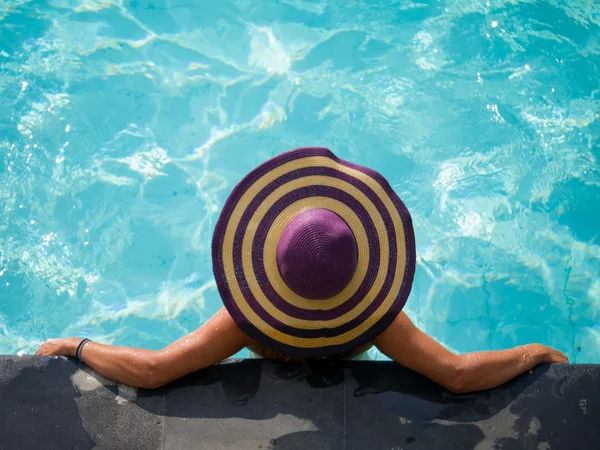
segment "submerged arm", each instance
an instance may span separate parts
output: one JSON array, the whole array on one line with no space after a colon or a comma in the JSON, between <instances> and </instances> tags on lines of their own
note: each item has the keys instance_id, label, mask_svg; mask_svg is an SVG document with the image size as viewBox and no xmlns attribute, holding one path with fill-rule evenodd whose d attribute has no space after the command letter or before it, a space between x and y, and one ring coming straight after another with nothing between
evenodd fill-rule
<instances>
[{"instance_id":1,"label":"submerged arm","mask_svg":"<svg viewBox=\"0 0 600 450\"><path fill-rule=\"evenodd\" d=\"M405 313L401 313L395 320L374 342L381 352L400 364L424 375L451 391L461 393L491 389L508 381L542 363L568 363L567 357L561 352L539 344L530 344L506 350L479 352L457 355L449 351L433 339L421 331L413 324Z\"/></svg>"},{"instance_id":2,"label":"submerged arm","mask_svg":"<svg viewBox=\"0 0 600 450\"><path fill-rule=\"evenodd\" d=\"M81 353L81 360L105 378L136 387L149 388L157 388L189 373L215 364L233 355L251 343L250 338L238 328L227 311L223 308L201 327L161 350L157 351L105 345L94 342L86 343ZM81 339L76 337L47 342L35 353L41 355L54 354L74 356Z\"/></svg>"}]
</instances>

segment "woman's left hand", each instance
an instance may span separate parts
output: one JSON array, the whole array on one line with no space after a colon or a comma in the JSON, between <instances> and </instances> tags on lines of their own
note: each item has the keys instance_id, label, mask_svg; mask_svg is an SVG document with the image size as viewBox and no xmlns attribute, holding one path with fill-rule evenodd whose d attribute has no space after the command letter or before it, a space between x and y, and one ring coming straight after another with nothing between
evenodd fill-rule
<instances>
[{"instance_id":1,"label":"woman's left hand","mask_svg":"<svg viewBox=\"0 0 600 450\"><path fill-rule=\"evenodd\" d=\"M78 346L81 341L81 338L69 337L71 338L51 339L42 344L35 354L39 356L69 356L74 357Z\"/></svg>"}]
</instances>

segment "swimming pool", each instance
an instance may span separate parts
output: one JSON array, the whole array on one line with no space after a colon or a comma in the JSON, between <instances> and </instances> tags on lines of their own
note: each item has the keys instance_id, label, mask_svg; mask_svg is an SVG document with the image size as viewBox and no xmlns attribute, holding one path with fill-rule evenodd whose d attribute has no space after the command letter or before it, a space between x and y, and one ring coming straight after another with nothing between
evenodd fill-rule
<instances>
[{"instance_id":1,"label":"swimming pool","mask_svg":"<svg viewBox=\"0 0 600 450\"><path fill-rule=\"evenodd\" d=\"M46 338L77 335L115 344L160 348L197 327L222 305L211 273L210 246L213 228L228 192L252 167L282 151L305 145L328 146L340 157L372 167L385 175L411 211L416 233L418 257L414 287L405 310L420 327L455 351L498 349L534 341L556 346L576 362L600 362L600 269L599 208L600 6L589 1L331 1L283 0L272 2L222 0L208 4L173 0L67 0L37 1L15 0L0 4L0 354L30 353Z\"/></svg>"}]
</instances>

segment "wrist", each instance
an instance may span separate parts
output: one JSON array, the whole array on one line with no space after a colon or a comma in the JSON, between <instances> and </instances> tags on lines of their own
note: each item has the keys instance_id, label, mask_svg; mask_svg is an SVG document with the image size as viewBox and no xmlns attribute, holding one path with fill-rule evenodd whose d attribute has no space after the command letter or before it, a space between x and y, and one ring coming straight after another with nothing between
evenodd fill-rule
<instances>
[{"instance_id":1,"label":"wrist","mask_svg":"<svg viewBox=\"0 0 600 450\"><path fill-rule=\"evenodd\" d=\"M76 357L76 352L78 347L82 340L81 338L76 337L66 338L63 349L65 355L68 356L72 357Z\"/></svg>"},{"instance_id":2,"label":"wrist","mask_svg":"<svg viewBox=\"0 0 600 450\"><path fill-rule=\"evenodd\" d=\"M533 360L534 366L547 362L546 360L548 355L547 349L543 345L539 344L529 344L525 346L529 351Z\"/></svg>"}]
</instances>

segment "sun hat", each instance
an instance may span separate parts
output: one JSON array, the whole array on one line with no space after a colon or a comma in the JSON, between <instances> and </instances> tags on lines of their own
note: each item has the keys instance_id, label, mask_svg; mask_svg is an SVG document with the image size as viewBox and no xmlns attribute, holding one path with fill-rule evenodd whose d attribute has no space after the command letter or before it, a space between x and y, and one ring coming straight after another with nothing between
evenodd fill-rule
<instances>
[{"instance_id":1,"label":"sun hat","mask_svg":"<svg viewBox=\"0 0 600 450\"><path fill-rule=\"evenodd\" d=\"M411 217L406 207L383 176L375 171L338 158L327 148L310 147L295 149L275 156L250 172L236 186L226 201L215 228L212 245L213 269L218 289L225 306L238 326L262 346L296 357L322 357L343 353L371 341L388 327L405 305L411 289L415 268L415 243Z\"/></svg>"}]
</instances>

